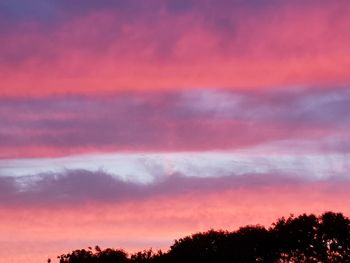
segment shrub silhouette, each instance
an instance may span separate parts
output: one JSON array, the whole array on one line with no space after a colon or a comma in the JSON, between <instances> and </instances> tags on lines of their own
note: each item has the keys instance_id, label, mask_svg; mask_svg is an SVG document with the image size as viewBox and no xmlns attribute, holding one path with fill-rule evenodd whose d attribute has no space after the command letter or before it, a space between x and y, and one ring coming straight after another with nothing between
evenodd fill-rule
<instances>
[{"instance_id":1,"label":"shrub silhouette","mask_svg":"<svg viewBox=\"0 0 350 263\"><path fill-rule=\"evenodd\" d=\"M198 233L176 240L167 252L146 250L129 255L122 250L109 248L102 251L99 247L87 250L83 249L59 256L60 263L178 263L182 262L201 263L222 263L235 262L239 263L262 262L343 262L350 262L350 220L339 213L327 212L318 217L304 214L297 217L291 215L287 218L279 218L269 229L259 225L243 227L234 232L210 230L202 233Z\"/></svg>"}]
</instances>

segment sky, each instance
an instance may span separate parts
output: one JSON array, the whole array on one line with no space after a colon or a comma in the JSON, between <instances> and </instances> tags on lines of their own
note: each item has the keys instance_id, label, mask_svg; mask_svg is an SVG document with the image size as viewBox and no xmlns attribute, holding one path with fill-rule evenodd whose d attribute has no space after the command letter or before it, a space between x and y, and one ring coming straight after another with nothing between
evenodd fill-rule
<instances>
[{"instance_id":1,"label":"sky","mask_svg":"<svg viewBox=\"0 0 350 263\"><path fill-rule=\"evenodd\" d=\"M350 2L346 0L329 1L289 0L152 0L146 1L126 0L0 0L0 245L0 262L15 263L38 263L75 249L93 246L123 248L130 252L152 247L167 249L175 239L195 232L216 229L234 230L249 223L268 226L279 217L303 213L341 212L350 217L350 184L350 73Z\"/></svg>"}]
</instances>

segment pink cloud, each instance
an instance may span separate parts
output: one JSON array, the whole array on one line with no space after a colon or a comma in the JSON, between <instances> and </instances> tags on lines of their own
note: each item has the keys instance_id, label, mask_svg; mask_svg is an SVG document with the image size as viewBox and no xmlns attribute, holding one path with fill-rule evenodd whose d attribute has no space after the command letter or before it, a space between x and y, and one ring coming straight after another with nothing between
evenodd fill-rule
<instances>
[{"instance_id":1,"label":"pink cloud","mask_svg":"<svg viewBox=\"0 0 350 263\"><path fill-rule=\"evenodd\" d=\"M79 93L133 89L139 90L160 89L186 89L190 87L242 87L255 88L300 84L305 85L325 85L350 83L347 69L348 64L349 42L347 29L349 4L343 0L333 3L323 1L316 4L287 1L283 4L265 5L230 4L225 1L214 2L208 1L202 7L198 5L187 5L187 11L174 13L155 0L153 16L146 7L143 12L135 6L129 9L105 8L89 9L76 16L68 16L66 20L57 20L50 30L42 30L43 25L35 20L30 23L20 23L13 32L1 35L1 49L4 56L1 66L1 95L10 95L66 93Z\"/></svg>"}]
</instances>

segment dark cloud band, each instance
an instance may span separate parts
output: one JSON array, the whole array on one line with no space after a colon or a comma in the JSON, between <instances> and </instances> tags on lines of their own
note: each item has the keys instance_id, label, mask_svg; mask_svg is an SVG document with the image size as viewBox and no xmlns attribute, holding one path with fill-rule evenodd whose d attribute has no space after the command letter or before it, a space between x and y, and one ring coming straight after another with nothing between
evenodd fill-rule
<instances>
[{"instance_id":1,"label":"dark cloud band","mask_svg":"<svg viewBox=\"0 0 350 263\"><path fill-rule=\"evenodd\" d=\"M228 191L256 191L264 189L271 189L271 192L278 188L296 188L307 185L320 187L321 191L330 192L336 187L341 192L346 192L350 183L348 179L344 177L335 179L334 178L322 180L316 182L299 178L295 178L278 175L264 174L249 174L242 176L233 175L229 176L205 178L201 177L190 177L179 174L158 178L153 183L145 184L124 181L116 177L103 172L91 172L84 170L72 170L61 173L54 173L31 176L24 178L4 177L0 177L0 201L2 206L25 205L63 205L78 204L92 202L100 202L111 203L127 201L139 201L157 197L175 198L185 194L193 194L198 193L202 194L217 193Z\"/></svg>"}]
</instances>

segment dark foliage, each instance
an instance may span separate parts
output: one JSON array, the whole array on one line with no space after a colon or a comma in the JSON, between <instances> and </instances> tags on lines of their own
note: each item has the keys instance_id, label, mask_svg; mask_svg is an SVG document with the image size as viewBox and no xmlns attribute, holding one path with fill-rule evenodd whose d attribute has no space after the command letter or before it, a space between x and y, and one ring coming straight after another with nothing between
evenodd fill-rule
<instances>
[{"instance_id":1,"label":"dark foliage","mask_svg":"<svg viewBox=\"0 0 350 263\"><path fill-rule=\"evenodd\" d=\"M244 263L257 262L337 262L350 262L350 220L339 213L327 212L318 217L304 214L297 217L292 215L287 218L281 218L268 229L259 225L243 227L233 232L211 230L207 232L194 234L175 241L168 252L146 250L129 255L122 250L114 249L108 249L102 250L98 247L73 251L67 254L59 256L60 263L177 263L181 262L202 263L217 263L240 262Z\"/></svg>"}]
</instances>

